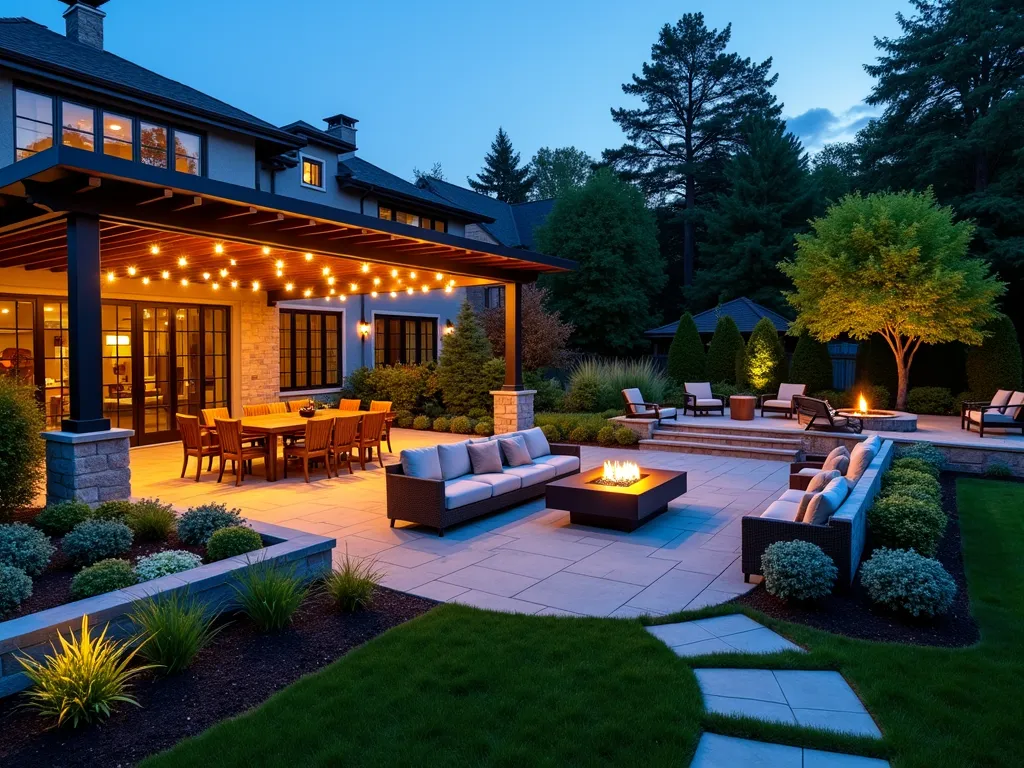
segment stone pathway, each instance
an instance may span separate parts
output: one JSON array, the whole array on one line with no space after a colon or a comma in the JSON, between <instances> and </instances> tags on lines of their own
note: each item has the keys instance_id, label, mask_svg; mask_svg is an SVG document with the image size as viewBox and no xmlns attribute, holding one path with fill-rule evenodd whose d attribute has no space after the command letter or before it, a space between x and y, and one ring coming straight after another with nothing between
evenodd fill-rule
<instances>
[{"instance_id":1,"label":"stone pathway","mask_svg":"<svg viewBox=\"0 0 1024 768\"><path fill-rule=\"evenodd\" d=\"M689 657L707 654L728 653L772 653L790 650L804 653L800 647L757 622L742 614L733 615L648 627L648 631L671 647L680 656Z\"/></svg>"},{"instance_id":2,"label":"stone pathway","mask_svg":"<svg viewBox=\"0 0 1024 768\"><path fill-rule=\"evenodd\" d=\"M707 733L703 733L690 768L885 768L890 768L887 761L871 758L761 742Z\"/></svg>"}]
</instances>

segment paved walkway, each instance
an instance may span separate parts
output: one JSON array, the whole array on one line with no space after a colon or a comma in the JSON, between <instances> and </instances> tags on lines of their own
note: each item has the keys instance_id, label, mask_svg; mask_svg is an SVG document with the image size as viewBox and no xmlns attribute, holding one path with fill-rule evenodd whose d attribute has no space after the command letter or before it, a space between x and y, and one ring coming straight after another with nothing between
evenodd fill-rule
<instances>
[{"instance_id":1,"label":"paved walkway","mask_svg":"<svg viewBox=\"0 0 1024 768\"><path fill-rule=\"evenodd\" d=\"M723 653L772 653L790 650L803 653L805 650L757 622L742 614L723 616L672 624L652 626L647 628L650 633L667 644L681 657Z\"/></svg>"},{"instance_id":2,"label":"paved walkway","mask_svg":"<svg viewBox=\"0 0 1024 768\"><path fill-rule=\"evenodd\" d=\"M889 763L883 760L748 740L706 733L701 737L691 768L889 768Z\"/></svg>"}]
</instances>

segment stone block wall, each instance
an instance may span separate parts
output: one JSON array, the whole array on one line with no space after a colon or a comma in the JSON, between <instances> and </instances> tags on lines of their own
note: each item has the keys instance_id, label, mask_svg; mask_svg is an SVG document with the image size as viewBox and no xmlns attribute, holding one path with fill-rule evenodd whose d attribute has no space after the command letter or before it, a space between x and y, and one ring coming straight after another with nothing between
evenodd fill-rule
<instances>
[{"instance_id":1,"label":"stone block wall","mask_svg":"<svg viewBox=\"0 0 1024 768\"><path fill-rule=\"evenodd\" d=\"M276 306L268 307L263 301L244 302L240 308L240 395L242 404L271 402L279 399L280 379L279 348L280 344L279 314Z\"/></svg>"},{"instance_id":2,"label":"stone block wall","mask_svg":"<svg viewBox=\"0 0 1024 768\"><path fill-rule=\"evenodd\" d=\"M535 390L509 391L499 390L490 392L494 399L494 428L495 434L503 434L529 428L534 425L534 400Z\"/></svg>"},{"instance_id":3,"label":"stone block wall","mask_svg":"<svg viewBox=\"0 0 1024 768\"><path fill-rule=\"evenodd\" d=\"M48 505L66 500L80 500L93 505L112 500L128 499L131 495L131 471L129 465L129 439L134 432L124 429L113 429L105 432L78 434L63 432L47 432L42 434L46 442L46 497Z\"/></svg>"}]
</instances>

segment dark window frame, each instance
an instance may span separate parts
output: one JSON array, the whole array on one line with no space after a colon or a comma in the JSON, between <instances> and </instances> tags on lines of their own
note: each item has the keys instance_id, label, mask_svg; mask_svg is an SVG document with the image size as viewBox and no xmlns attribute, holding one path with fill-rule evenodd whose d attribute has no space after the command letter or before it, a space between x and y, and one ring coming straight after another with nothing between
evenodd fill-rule
<instances>
[{"instance_id":1,"label":"dark window frame","mask_svg":"<svg viewBox=\"0 0 1024 768\"><path fill-rule=\"evenodd\" d=\"M437 361L439 356L438 341L439 317L424 315L380 313L373 314L373 324L374 344L373 353L374 367L395 364L421 364ZM389 362L393 351L391 336L387 328L388 321L400 321L398 337L399 346L395 363ZM406 322L416 322L414 334L416 342L415 354L412 360L408 360L407 332L405 326ZM428 334L432 340L432 356L428 359L424 359L424 347L423 340ZM432 326L429 334L424 333L424 323ZM377 351L382 351L382 360L378 362Z\"/></svg>"},{"instance_id":2,"label":"dark window frame","mask_svg":"<svg viewBox=\"0 0 1024 768\"><path fill-rule=\"evenodd\" d=\"M279 314L278 333L284 333L280 318L290 316L289 339L289 367L288 378L290 383L286 385L281 381L282 372L279 366L279 390L285 392L337 389L341 387L343 378L344 325L342 312L286 307L282 307ZM305 327L307 338L305 349L305 366L306 384L296 385L297 353L296 355L297 316L305 316ZM319 354L321 384L310 384L310 375L314 369L313 365L311 335L309 315L317 315L320 319L320 327L318 333L320 339ZM328 361L330 357L328 340L329 332L327 320L328 316L337 318L333 332L335 336L335 355L336 367L333 373L334 380L332 381Z\"/></svg>"},{"instance_id":3,"label":"dark window frame","mask_svg":"<svg viewBox=\"0 0 1024 768\"><path fill-rule=\"evenodd\" d=\"M324 160L304 153L300 153L300 161L299 165L300 177L300 185L305 188L309 188L319 191L326 191L326 164ZM307 163L318 168L318 176L320 183L316 184L305 181L305 166Z\"/></svg>"},{"instance_id":4,"label":"dark window frame","mask_svg":"<svg viewBox=\"0 0 1024 768\"><path fill-rule=\"evenodd\" d=\"M15 163L46 150L32 150L18 147L18 120L23 119L42 124L39 120L19 116L17 104L19 90L29 94L49 99L51 103L50 127L51 135L51 148L55 146L59 138L58 133L61 112L59 105L61 101L58 97L31 87L26 87L16 82L13 88L13 97L12 124L13 132L12 136L15 152ZM31 155L19 159L18 152L32 151Z\"/></svg>"},{"instance_id":5,"label":"dark window frame","mask_svg":"<svg viewBox=\"0 0 1024 768\"><path fill-rule=\"evenodd\" d=\"M378 201L378 213L377 218L390 221L395 221L397 224L396 214L400 213L410 216L418 217L419 225L405 225L417 228L427 229L431 231L448 233L448 220L420 212L415 212L407 208L384 202ZM424 221L430 222L430 226L424 226ZM441 229L437 229L437 224L441 224ZM387 216L383 215L385 211L389 212Z\"/></svg>"}]
</instances>

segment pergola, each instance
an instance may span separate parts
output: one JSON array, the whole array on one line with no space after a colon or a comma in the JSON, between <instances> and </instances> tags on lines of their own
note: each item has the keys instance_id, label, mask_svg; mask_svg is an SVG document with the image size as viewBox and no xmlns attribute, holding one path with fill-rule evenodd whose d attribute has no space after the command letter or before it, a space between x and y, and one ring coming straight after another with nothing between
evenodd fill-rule
<instances>
[{"instance_id":1,"label":"pergola","mask_svg":"<svg viewBox=\"0 0 1024 768\"><path fill-rule=\"evenodd\" d=\"M270 304L287 299L321 298L327 303L365 294L443 290L485 283L503 283L506 288L506 391L522 390L521 339L521 287L542 273L571 270L572 262L527 251L473 241L249 188L130 162L64 146L56 146L0 170L0 266L67 273L69 324L70 417L62 422L63 432L86 433L110 429L102 411L100 291L105 280L175 280L208 292L241 290L265 291Z\"/></svg>"}]
</instances>

